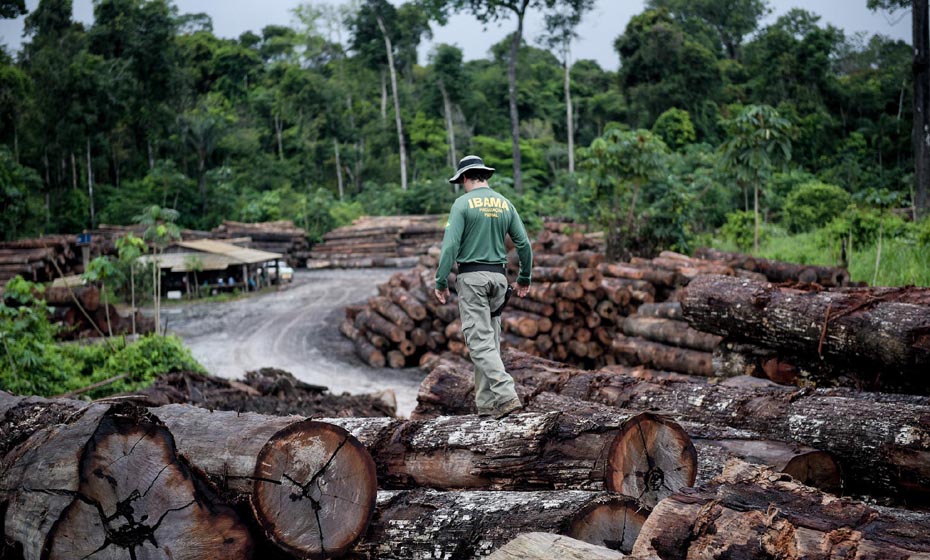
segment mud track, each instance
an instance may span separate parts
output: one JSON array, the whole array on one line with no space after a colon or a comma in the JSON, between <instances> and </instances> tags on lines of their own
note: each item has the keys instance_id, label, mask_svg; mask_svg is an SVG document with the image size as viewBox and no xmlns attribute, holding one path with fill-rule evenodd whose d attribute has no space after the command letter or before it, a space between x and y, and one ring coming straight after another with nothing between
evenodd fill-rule
<instances>
[{"instance_id":1,"label":"mud track","mask_svg":"<svg viewBox=\"0 0 930 560\"><path fill-rule=\"evenodd\" d=\"M365 300L376 293L377 285L386 281L397 269L296 271L293 284L280 291L223 303L199 303L169 308L161 311L167 317L169 331L179 335L191 350L194 356L212 374L229 378L240 378L247 371L263 367L277 367L291 372L302 381L328 386L333 393L369 393L390 389L396 393L399 414L407 417L415 406L416 392L424 373L415 368L399 370L372 368L355 356L352 344L339 333L338 326L344 317L344 306Z\"/></svg>"}]
</instances>

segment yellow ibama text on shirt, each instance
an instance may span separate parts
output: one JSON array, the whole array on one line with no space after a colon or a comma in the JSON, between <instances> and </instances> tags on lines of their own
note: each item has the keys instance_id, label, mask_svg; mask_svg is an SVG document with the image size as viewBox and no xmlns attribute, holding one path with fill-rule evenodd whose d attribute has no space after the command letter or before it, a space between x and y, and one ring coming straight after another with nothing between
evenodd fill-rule
<instances>
[{"instance_id":1,"label":"yellow ibama text on shirt","mask_svg":"<svg viewBox=\"0 0 930 560\"><path fill-rule=\"evenodd\" d=\"M503 200L499 198L487 197L483 198L468 198L469 208L476 208L489 207L500 208L505 211L510 211L509 205L506 200Z\"/></svg>"}]
</instances>

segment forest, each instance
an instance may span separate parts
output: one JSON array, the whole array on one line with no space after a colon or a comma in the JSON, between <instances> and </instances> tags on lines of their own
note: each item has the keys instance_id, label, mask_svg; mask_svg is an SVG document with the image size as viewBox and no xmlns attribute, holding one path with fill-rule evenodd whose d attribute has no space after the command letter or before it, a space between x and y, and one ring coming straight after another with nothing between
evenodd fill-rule
<instances>
[{"instance_id":1,"label":"forest","mask_svg":"<svg viewBox=\"0 0 930 560\"><path fill-rule=\"evenodd\" d=\"M604 228L613 255L649 255L665 248L686 252L703 245L750 251L785 260L848 265L855 281L929 284L930 228L926 182L916 178L913 134L915 79L924 80L909 42L837 29L800 7L773 19L766 0L651 0L615 37L617 72L571 56L579 22L593 13L594 0L368 0L337 4L311 2L296 6L290 26L272 25L231 39L215 36L207 13L181 13L170 0L95 0L93 24L74 21L71 0L43 0L28 14L23 0L1 0L0 17L26 16L23 48L0 53L0 240L83 231L104 224L127 224L153 204L178 211L180 227L210 229L225 219L251 222L289 218L308 231L311 241L361 215L445 213L457 193L446 181L459 158L473 152L498 169L491 185L514 199L531 228L544 216L561 216ZM420 61L417 48L453 13L471 13L487 24L503 20L515 30L480 59L465 61L460 47L439 43ZM867 0L872 10L911 10L926 1ZM547 31L538 37L523 33L527 13L543 14Z\"/></svg>"}]
</instances>

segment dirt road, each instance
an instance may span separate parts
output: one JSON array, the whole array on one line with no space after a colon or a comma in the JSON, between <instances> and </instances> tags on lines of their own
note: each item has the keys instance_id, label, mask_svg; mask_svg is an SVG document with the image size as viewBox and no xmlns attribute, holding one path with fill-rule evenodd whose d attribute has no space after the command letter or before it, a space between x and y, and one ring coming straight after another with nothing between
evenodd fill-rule
<instances>
[{"instance_id":1,"label":"dirt road","mask_svg":"<svg viewBox=\"0 0 930 560\"><path fill-rule=\"evenodd\" d=\"M241 378L246 371L269 366L285 369L304 381L329 387L332 392L367 393L390 389L396 393L399 414L408 416L415 405L416 391L424 375L417 367L400 370L370 368L355 356L352 344L339 333L338 326L344 317L343 306L362 301L375 294L377 285L386 281L397 269L296 271L293 285L282 291L224 303L202 303L171 308L161 311L168 318L168 330L181 336L196 358L214 375L231 378Z\"/></svg>"}]
</instances>

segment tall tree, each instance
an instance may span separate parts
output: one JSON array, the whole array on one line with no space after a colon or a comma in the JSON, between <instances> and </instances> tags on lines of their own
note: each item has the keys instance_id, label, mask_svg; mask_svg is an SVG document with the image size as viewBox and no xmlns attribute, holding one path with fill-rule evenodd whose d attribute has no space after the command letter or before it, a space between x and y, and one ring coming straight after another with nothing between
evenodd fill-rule
<instances>
[{"instance_id":1,"label":"tall tree","mask_svg":"<svg viewBox=\"0 0 930 560\"><path fill-rule=\"evenodd\" d=\"M744 108L739 114L723 122L728 134L728 139L721 147L722 163L725 168L734 173L740 182L751 184L754 192L754 252L758 253L760 224L759 195L764 182L768 179L779 164L787 162L791 157L791 124L772 107L764 105L759 106L751 105Z\"/></svg>"},{"instance_id":2,"label":"tall tree","mask_svg":"<svg viewBox=\"0 0 930 560\"><path fill-rule=\"evenodd\" d=\"M740 48L744 38L757 29L759 23L770 11L766 0L648 0L647 7L654 9L665 8L692 33L699 32L695 27L702 25L709 27L716 35L728 58L735 60L740 59Z\"/></svg>"},{"instance_id":3,"label":"tall tree","mask_svg":"<svg viewBox=\"0 0 930 560\"><path fill-rule=\"evenodd\" d=\"M458 100L461 85L464 78L462 65L463 59L462 51L457 47L446 44L439 44L429 58L437 86L442 97L443 111L449 146L449 156L448 160L450 167L455 167L458 160L457 153L455 132L453 119L454 105ZM455 184L456 192L459 186Z\"/></svg>"},{"instance_id":4,"label":"tall tree","mask_svg":"<svg viewBox=\"0 0 930 560\"><path fill-rule=\"evenodd\" d=\"M571 43L577 36L576 29L584 14L594 7L594 0L583 0L575 6L560 5L545 16L547 34L544 40L547 45L558 50L562 58L564 73L564 92L566 108L566 124L569 172L574 174L575 168L574 139L575 134L571 93Z\"/></svg>"},{"instance_id":5,"label":"tall tree","mask_svg":"<svg viewBox=\"0 0 930 560\"><path fill-rule=\"evenodd\" d=\"M517 72L518 56L523 37L525 18L529 10L545 12L562 6L568 14L575 13L582 14L589 5L588 0L429 0L435 11L443 15L449 7L455 10L468 9L482 24L512 17L516 19L516 28L510 37L510 49L508 61L508 92L513 160L514 187L518 192L522 191L522 184L520 138L520 124L517 95Z\"/></svg>"},{"instance_id":6,"label":"tall tree","mask_svg":"<svg viewBox=\"0 0 930 560\"><path fill-rule=\"evenodd\" d=\"M912 66L913 84L913 104L912 143L914 155L914 168L915 194L914 207L918 217L930 215L930 195L928 195L928 183L930 183L930 7L927 0L868 0L868 8L894 10L910 7L912 14L912 36L913 58Z\"/></svg>"}]
</instances>

